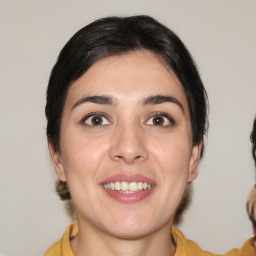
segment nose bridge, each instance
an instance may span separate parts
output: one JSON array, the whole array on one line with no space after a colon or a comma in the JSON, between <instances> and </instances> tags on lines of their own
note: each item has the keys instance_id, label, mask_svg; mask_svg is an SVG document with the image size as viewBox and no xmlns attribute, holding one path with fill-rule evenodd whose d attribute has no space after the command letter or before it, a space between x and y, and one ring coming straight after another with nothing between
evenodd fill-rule
<instances>
[{"instance_id":1,"label":"nose bridge","mask_svg":"<svg viewBox=\"0 0 256 256\"><path fill-rule=\"evenodd\" d=\"M116 130L113 136L113 141L111 151L111 156L114 160L123 161L127 163L128 164L130 164L136 161L142 161L147 158L148 155L146 147L146 142L144 137L145 137L142 127L139 126L141 125L136 125L135 121L134 124L130 124L132 123L127 124L123 121L121 124L117 126Z\"/></svg>"}]
</instances>

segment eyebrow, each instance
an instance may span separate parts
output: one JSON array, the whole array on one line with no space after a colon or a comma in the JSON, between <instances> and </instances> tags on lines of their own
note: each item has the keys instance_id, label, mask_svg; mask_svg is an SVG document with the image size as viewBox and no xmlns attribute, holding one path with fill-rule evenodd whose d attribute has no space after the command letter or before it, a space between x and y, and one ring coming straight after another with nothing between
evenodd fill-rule
<instances>
[{"instance_id":1,"label":"eyebrow","mask_svg":"<svg viewBox=\"0 0 256 256\"><path fill-rule=\"evenodd\" d=\"M183 112L184 112L184 108L180 101L176 98L171 96L163 95L157 95L153 96L150 96L143 100L143 105L155 105L169 102L172 103L176 104L182 111Z\"/></svg>"},{"instance_id":2,"label":"eyebrow","mask_svg":"<svg viewBox=\"0 0 256 256\"><path fill-rule=\"evenodd\" d=\"M82 104L90 102L91 103L99 104L104 105L115 105L117 104L117 100L109 96L102 95L97 95L93 96L86 96L82 98L75 103L72 108L73 109Z\"/></svg>"},{"instance_id":3,"label":"eyebrow","mask_svg":"<svg viewBox=\"0 0 256 256\"><path fill-rule=\"evenodd\" d=\"M75 103L72 108L73 109L79 106L80 105L88 102L103 105L111 105L115 106L118 104L118 100L110 96L104 95L94 95L90 96L86 96L82 98ZM142 99L142 104L145 105L156 105L166 103L172 103L176 104L184 113L184 108L180 101L174 97L173 96L163 95L153 95L155 96L150 96L146 98Z\"/></svg>"}]
</instances>

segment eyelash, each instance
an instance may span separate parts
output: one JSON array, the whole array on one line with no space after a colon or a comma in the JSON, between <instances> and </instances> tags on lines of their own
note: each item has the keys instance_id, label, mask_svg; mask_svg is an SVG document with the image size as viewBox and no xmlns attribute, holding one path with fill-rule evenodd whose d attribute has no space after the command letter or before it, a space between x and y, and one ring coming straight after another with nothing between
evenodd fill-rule
<instances>
[{"instance_id":1,"label":"eyelash","mask_svg":"<svg viewBox=\"0 0 256 256\"><path fill-rule=\"evenodd\" d=\"M167 128L176 124L174 120L170 115L163 112L155 112L150 114L145 123L146 125L161 128ZM82 118L82 119L80 122L80 123L89 127L95 127L99 128L99 127L111 124L110 118L104 113L98 112L95 112L91 113ZM104 119L106 119L108 123L106 124L98 124L100 125L94 124L87 124L86 121L87 121L91 118L96 117L98 116ZM168 124L158 124L160 125L154 124L146 124L152 119L157 117L161 117L165 119L164 122L165 122L167 118Z\"/></svg>"},{"instance_id":2,"label":"eyelash","mask_svg":"<svg viewBox=\"0 0 256 256\"><path fill-rule=\"evenodd\" d=\"M175 125L175 121L169 114L162 112L153 112L155 113L151 113L150 116L145 123L147 123L149 120L154 118L158 116L161 117L162 117L168 120L169 124L165 125L157 125L151 124L148 126L157 126L159 128L167 128L171 126Z\"/></svg>"},{"instance_id":3,"label":"eyelash","mask_svg":"<svg viewBox=\"0 0 256 256\"><path fill-rule=\"evenodd\" d=\"M111 119L105 116L108 116L104 113L98 112L95 112L91 113L82 118L82 121L81 119L80 123L89 127L95 128L94 127L100 128L99 127L111 124L111 121L108 119ZM100 125L87 124L86 121L87 121L91 118L95 117L98 116L106 120L107 120L108 124L98 124Z\"/></svg>"}]
</instances>

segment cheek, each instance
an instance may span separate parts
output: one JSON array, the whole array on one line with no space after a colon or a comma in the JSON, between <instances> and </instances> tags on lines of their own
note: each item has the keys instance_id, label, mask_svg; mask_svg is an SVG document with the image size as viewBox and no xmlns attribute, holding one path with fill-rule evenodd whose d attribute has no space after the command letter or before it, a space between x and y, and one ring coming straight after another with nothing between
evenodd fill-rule
<instances>
[{"instance_id":1,"label":"cheek","mask_svg":"<svg viewBox=\"0 0 256 256\"><path fill-rule=\"evenodd\" d=\"M159 224L163 221L164 217L169 218L173 216L181 200L187 183L189 171L190 153L190 149L189 145L188 140L184 139L180 139L176 138L169 139L156 144L152 147L154 158L155 163L158 177L158 194L157 199L159 207L162 209L161 214L159 217Z\"/></svg>"},{"instance_id":2,"label":"cheek","mask_svg":"<svg viewBox=\"0 0 256 256\"><path fill-rule=\"evenodd\" d=\"M180 175L188 175L191 150L190 149L190 143L184 137L178 138L178 136L174 137L176 138L171 138L161 141L161 143L154 143L152 147L153 154L158 164L164 172L169 173Z\"/></svg>"},{"instance_id":3,"label":"cheek","mask_svg":"<svg viewBox=\"0 0 256 256\"><path fill-rule=\"evenodd\" d=\"M62 151L63 158L63 162L64 170L68 180L70 176L76 176L79 178L84 175L94 175L96 171L100 168L101 163L102 163L108 149L108 142L100 140L96 140L87 136L81 136L77 134L76 136L72 136L72 139L68 138L64 140L63 147L63 153Z\"/></svg>"}]
</instances>

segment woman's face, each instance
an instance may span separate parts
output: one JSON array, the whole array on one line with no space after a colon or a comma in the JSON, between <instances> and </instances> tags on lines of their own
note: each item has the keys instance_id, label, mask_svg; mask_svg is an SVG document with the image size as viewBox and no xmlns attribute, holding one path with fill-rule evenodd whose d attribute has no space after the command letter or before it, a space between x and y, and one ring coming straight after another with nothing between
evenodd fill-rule
<instances>
[{"instance_id":1,"label":"woman's face","mask_svg":"<svg viewBox=\"0 0 256 256\"><path fill-rule=\"evenodd\" d=\"M61 153L55 152L51 143L48 143L53 157L55 169L60 180L67 181L76 208L79 225L88 232L97 230L114 236L126 238L133 238L147 235L157 230L170 229L175 211L182 197L186 184L196 178L196 170L200 153L200 145L192 146L192 136L190 118L187 100L181 85L174 73L165 65L163 60L146 50L141 50L118 56L107 57L97 62L81 77L73 84L68 92L63 112L61 127Z\"/></svg>"}]
</instances>

